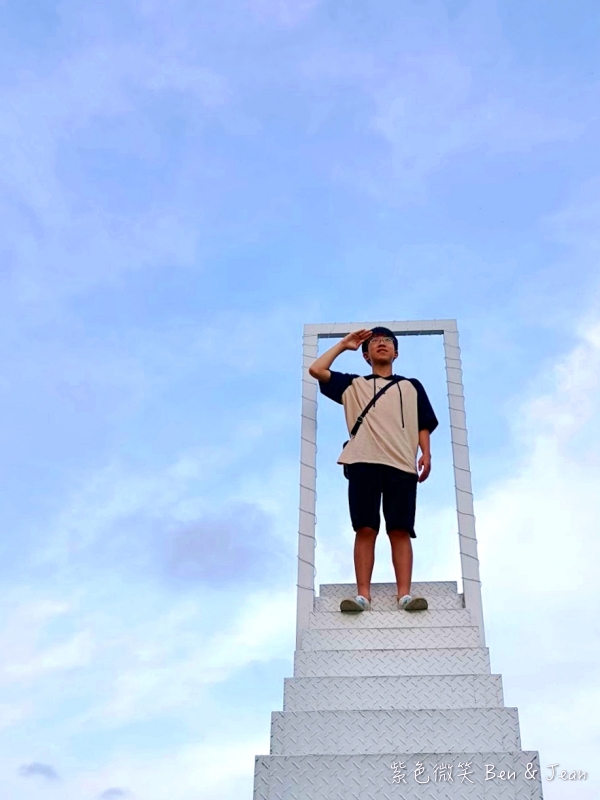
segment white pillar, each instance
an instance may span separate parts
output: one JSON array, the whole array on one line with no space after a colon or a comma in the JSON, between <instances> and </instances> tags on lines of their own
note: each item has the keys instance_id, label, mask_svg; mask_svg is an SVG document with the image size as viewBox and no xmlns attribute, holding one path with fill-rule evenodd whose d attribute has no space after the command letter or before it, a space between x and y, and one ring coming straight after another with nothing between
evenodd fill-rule
<instances>
[{"instance_id":1,"label":"white pillar","mask_svg":"<svg viewBox=\"0 0 600 800\"><path fill-rule=\"evenodd\" d=\"M456 324L452 327L444 327L444 346L450 421L459 544L463 589L466 607L471 613L473 623L479 627L481 647L485 647L485 637L474 511L464 397L460 351Z\"/></svg>"},{"instance_id":2,"label":"white pillar","mask_svg":"<svg viewBox=\"0 0 600 800\"><path fill-rule=\"evenodd\" d=\"M313 326L305 326L303 342L302 391L301 429L300 482L298 546L297 597L297 639L296 648L300 649L301 631L308 627L309 614L313 611L315 591L315 573L316 479L317 382L308 375L308 367L316 359L318 351L318 335L306 331Z\"/></svg>"}]
</instances>

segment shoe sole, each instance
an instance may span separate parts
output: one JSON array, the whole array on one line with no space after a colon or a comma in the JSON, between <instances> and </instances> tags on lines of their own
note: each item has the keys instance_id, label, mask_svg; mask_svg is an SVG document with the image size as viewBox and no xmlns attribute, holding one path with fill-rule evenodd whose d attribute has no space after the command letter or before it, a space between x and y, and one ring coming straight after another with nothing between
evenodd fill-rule
<instances>
[{"instance_id":1,"label":"shoe sole","mask_svg":"<svg viewBox=\"0 0 600 800\"><path fill-rule=\"evenodd\" d=\"M404 606L402 610L413 611L428 610L428 605L426 598L414 598L405 606Z\"/></svg>"},{"instance_id":2,"label":"shoe sole","mask_svg":"<svg viewBox=\"0 0 600 800\"><path fill-rule=\"evenodd\" d=\"M340 611L345 612L361 612L366 610L352 599L343 599L340 605Z\"/></svg>"}]
</instances>

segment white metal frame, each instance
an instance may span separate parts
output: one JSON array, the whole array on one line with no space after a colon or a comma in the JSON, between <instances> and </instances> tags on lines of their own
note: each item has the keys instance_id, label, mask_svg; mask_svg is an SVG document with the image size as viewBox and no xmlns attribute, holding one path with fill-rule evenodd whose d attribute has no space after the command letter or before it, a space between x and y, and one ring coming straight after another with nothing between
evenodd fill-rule
<instances>
[{"instance_id":1,"label":"white metal frame","mask_svg":"<svg viewBox=\"0 0 600 800\"><path fill-rule=\"evenodd\" d=\"M453 461L460 556L465 606L471 613L473 623L479 627L481 646L485 647L485 639L473 501L460 352L456 320L429 320L358 323L309 324L304 326L303 351L301 447L297 599L297 648L300 649L301 632L308 627L309 614L313 611L315 592L315 560L316 484L317 382L308 373L308 368L318 355L318 339L323 338L340 338L355 330L372 328L378 325L389 328L397 335L443 335Z\"/></svg>"}]
</instances>

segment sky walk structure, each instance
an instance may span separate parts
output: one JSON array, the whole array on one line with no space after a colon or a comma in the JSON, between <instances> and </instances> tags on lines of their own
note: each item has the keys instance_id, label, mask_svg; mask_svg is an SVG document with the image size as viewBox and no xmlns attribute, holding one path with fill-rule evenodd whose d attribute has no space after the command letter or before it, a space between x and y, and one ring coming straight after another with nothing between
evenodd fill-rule
<instances>
[{"instance_id":1,"label":"sky walk structure","mask_svg":"<svg viewBox=\"0 0 600 800\"><path fill-rule=\"evenodd\" d=\"M522 752L517 708L504 707L501 675L491 674L484 627L458 331L454 320L308 325L304 327L297 601L297 634L293 677L285 681L283 711L272 713L270 754L256 757L254 800L464 800L543 800L538 752ZM340 338L354 330L383 325L398 335L442 335L444 346L462 583L462 592L455 581L413 583L412 592L428 597L429 610L410 613L396 609L394 584L373 584L371 611L343 615L339 610L340 598L357 593L355 584L323 584L315 597L315 536L317 383L306 371L317 356L318 338Z\"/></svg>"}]
</instances>

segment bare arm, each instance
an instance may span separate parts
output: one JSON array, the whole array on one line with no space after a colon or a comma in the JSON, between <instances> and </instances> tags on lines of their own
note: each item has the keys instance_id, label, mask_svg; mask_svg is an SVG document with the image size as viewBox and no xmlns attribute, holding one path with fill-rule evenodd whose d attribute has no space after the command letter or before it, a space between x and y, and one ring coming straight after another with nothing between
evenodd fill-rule
<instances>
[{"instance_id":1,"label":"bare arm","mask_svg":"<svg viewBox=\"0 0 600 800\"><path fill-rule=\"evenodd\" d=\"M431 469L430 433L427 429L419 430L419 445L422 454L418 462L419 483L425 481L429 476Z\"/></svg>"},{"instance_id":2,"label":"bare arm","mask_svg":"<svg viewBox=\"0 0 600 800\"><path fill-rule=\"evenodd\" d=\"M326 383L331 379L331 375L330 368L335 359L343 352L347 350L357 350L361 346L362 342L370 338L372 331L363 329L349 334L315 360L308 370L310 375L320 381Z\"/></svg>"}]
</instances>

